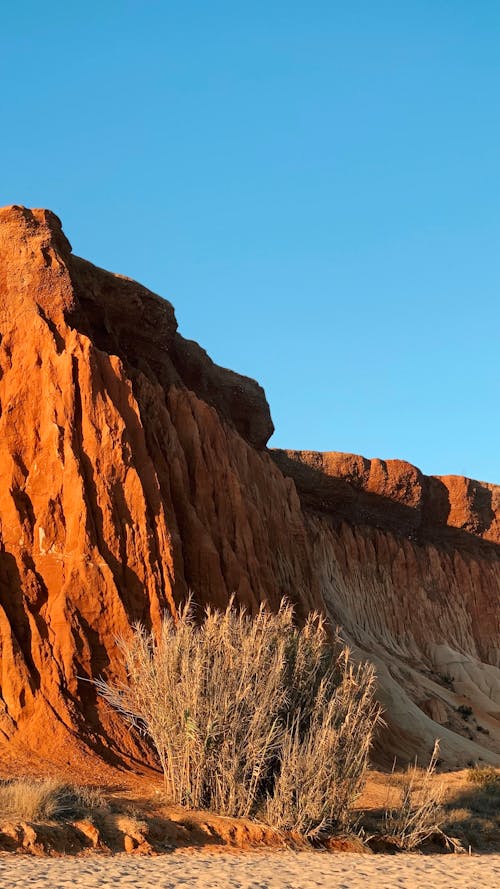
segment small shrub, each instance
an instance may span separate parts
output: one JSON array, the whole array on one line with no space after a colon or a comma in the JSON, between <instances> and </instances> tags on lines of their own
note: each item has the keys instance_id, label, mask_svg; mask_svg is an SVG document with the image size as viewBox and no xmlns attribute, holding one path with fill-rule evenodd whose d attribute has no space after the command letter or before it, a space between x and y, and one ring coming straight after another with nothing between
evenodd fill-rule
<instances>
[{"instance_id":1,"label":"small shrub","mask_svg":"<svg viewBox=\"0 0 500 889\"><path fill-rule=\"evenodd\" d=\"M436 785L435 776L439 753L439 744L436 740L427 769L421 770L416 765L409 767L406 773L398 783L400 798L399 804L386 811L385 824L387 834L397 838L402 848L410 851L420 845L434 833L439 831L442 818L442 811L441 806L444 792L442 785Z\"/></svg>"},{"instance_id":2,"label":"small shrub","mask_svg":"<svg viewBox=\"0 0 500 889\"><path fill-rule=\"evenodd\" d=\"M293 623L293 608L284 601L276 615L261 608L254 618L230 605L222 613L207 607L202 623L196 624L189 600L176 619L166 616L156 638L137 625L130 639L119 641L128 681L120 683L96 682L100 694L134 727L148 736L155 746L164 775L166 794L171 801L234 816L258 816L277 827L298 830L308 836L344 824L363 780L373 732L381 714L374 700L374 668L364 664L354 668L346 651L330 643L323 618L314 613L300 630Z\"/></svg>"},{"instance_id":3,"label":"small shrub","mask_svg":"<svg viewBox=\"0 0 500 889\"><path fill-rule=\"evenodd\" d=\"M103 805L103 800L99 792L65 783L53 778L37 779L23 777L0 781L0 819L8 820L39 822L57 820L65 820L77 817L90 809Z\"/></svg>"},{"instance_id":4,"label":"small shrub","mask_svg":"<svg viewBox=\"0 0 500 889\"><path fill-rule=\"evenodd\" d=\"M463 719L467 721L472 715L473 711L471 707L466 705L461 705L457 708L457 712L461 715Z\"/></svg>"},{"instance_id":5,"label":"small shrub","mask_svg":"<svg viewBox=\"0 0 500 889\"><path fill-rule=\"evenodd\" d=\"M454 677L453 677L449 674L437 674L439 679L440 679L441 683L451 689L453 689L454 685Z\"/></svg>"}]
</instances>

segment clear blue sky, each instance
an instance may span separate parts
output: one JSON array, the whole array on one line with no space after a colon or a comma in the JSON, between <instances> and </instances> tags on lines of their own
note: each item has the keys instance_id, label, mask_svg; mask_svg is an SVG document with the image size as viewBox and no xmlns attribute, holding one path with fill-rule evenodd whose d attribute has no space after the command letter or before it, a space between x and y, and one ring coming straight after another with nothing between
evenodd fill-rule
<instances>
[{"instance_id":1,"label":"clear blue sky","mask_svg":"<svg viewBox=\"0 0 500 889\"><path fill-rule=\"evenodd\" d=\"M218 362L256 378L265 386L277 432L270 443L283 447L349 451L375 457L408 459L432 474L457 473L500 483L500 3L496 0L393 0L205 2L21 2L3 3L0 22L2 203L48 206L60 215L75 252L102 266L135 277L174 303L182 334L198 340Z\"/></svg>"}]
</instances>

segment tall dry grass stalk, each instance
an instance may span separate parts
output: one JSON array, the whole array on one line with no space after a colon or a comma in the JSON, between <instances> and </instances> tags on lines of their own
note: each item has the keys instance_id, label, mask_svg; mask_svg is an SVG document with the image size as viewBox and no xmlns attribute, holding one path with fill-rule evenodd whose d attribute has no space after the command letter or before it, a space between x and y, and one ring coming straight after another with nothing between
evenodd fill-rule
<instances>
[{"instance_id":1,"label":"tall dry grass stalk","mask_svg":"<svg viewBox=\"0 0 500 889\"><path fill-rule=\"evenodd\" d=\"M275 778L272 795L268 797L266 808L266 820L283 828L296 830L306 836L314 836L333 828L348 828L353 804L358 797L364 781L374 729L380 717L380 711L374 700L375 678L373 668L366 664L354 666L351 662L349 649L343 648L337 658L320 666L320 673L326 666L326 671L312 697L297 702L297 709L288 715L280 752L280 766ZM302 705L310 712L305 721Z\"/></svg>"},{"instance_id":2,"label":"tall dry grass stalk","mask_svg":"<svg viewBox=\"0 0 500 889\"><path fill-rule=\"evenodd\" d=\"M437 783L435 774L439 755L439 741L436 739L430 760L426 769L419 769L416 763L408 768L399 785L400 798L398 804L386 810L385 820L387 834L398 839L402 848L410 851L418 847L433 834L439 832L442 819L442 803L444 792L443 783Z\"/></svg>"},{"instance_id":3,"label":"tall dry grass stalk","mask_svg":"<svg viewBox=\"0 0 500 889\"><path fill-rule=\"evenodd\" d=\"M322 616L313 613L301 629L294 625L292 607L284 601L275 615L262 608L254 618L231 603L223 613L207 607L202 623L197 623L189 600L175 621L167 615L156 638L137 625L130 639L118 640L128 678L125 683L98 681L97 688L106 701L154 743L164 775L166 792L171 801L234 816L258 816L277 827L297 830L308 836L345 823L363 781L372 735L380 713L374 698L374 672L370 665L353 666L347 650L331 645Z\"/></svg>"}]
</instances>

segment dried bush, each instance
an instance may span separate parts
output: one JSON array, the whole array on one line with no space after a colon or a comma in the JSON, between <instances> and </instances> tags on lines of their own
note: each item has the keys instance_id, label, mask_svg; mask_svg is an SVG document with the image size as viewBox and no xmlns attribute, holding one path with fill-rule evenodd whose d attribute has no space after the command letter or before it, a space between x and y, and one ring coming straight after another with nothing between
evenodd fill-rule
<instances>
[{"instance_id":1,"label":"dried bush","mask_svg":"<svg viewBox=\"0 0 500 889\"><path fill-rule=\"evenodd\" d=\"M266 817L269 822L284 828L296 830L306 836L313 836L329 830L333 827L347 828L353 804L360 792L365 775L374 727L379 718L379 712L373 698L374 672L367 664L355 666L350 662L348 650L344 648L336 662L332 661L315 694L308 718L304 721L300 703L294 715L288 719L280 751L280 767L276 775L272 793L267 800Z\"/></svg>"},{"instance_id":2,"label":"dried bush","mask_svg":"<svg viewBox=\"0 0 500 889\"><path fill-rule=\"evenodd\" d=\"M100 695L132 725L152 740L164 774L166 794L170 801L234 816L258 816L279 828L296 829L308 836L345 823L364 776L373 730L379 718L379 709L374 700L374 673L370 665L352 666L348 652L330 643L323 618L313 613L301 629L293 625L293 608L284 601L276 615L261 608L254 618L231 603L223 613L207 607L202 621L196 624L190 601L175 619L166 616L156 637L137 624L130 639L118 639L127 676L127 682L96 682Z\"/></svg>"},{"instance_id":3,"label":"dried bush","mask_svg":"<svg viewBox=\"0 0 500 889\"><path fill-rule=\"evenodd\" d=\"M409 851L418 847L434 833L439 833L442 820L443 785L435 782L435 775L439 754L439 742L436 740L429 764L424 770L415 765L411 766L398 782L400 797L399 804L385 811L385 826L387 835L396 837L402 848Z\"/></svg>"},{"instance_id":4,"label":"dried bush","mask_svg":"<svg viewBox=\"0 0 500 889\"><path fill-rule=\"evenodd\" d=\"M79 816L88 810L105 804L99 792L65 783L55 778L37 779L25 777L0 781L0 819L5 820L39 822L68 819Z\"/></svg>"}]
</instances>

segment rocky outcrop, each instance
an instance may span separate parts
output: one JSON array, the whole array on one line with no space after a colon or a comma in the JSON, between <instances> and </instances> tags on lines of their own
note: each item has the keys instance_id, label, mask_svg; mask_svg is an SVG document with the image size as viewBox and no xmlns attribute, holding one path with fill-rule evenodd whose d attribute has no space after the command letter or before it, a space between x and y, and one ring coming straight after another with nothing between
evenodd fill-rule
<instances>
[{"instance_id":1,"label":"rocky outcrop","mask_svg":"<svg viewBox=\"0 0 500 889\"><path fill-rule=\"evenodd\" d=\"M464 764L500 754L500 487L458 477L425 477L416 467L401 461L368 460L351 454L273 451L273 457L284 473L295 481L304 506L315 567L327 609L359 651L376 662L382 700L389 726L380 739L388 760L394 751L402 756L429 749L435 737L441 737L444 759Z\"/></svg>"},{"instance_id":2,"label":"rocky outcrop","mask_svg":"<svg viewBox=\"0 0 500 889\"><path fill-rule=\"evenodd\" d=\"M277 449L272 452L274 460L284 473L294 479L305 506L316 512L329 515L337 522L346 521L350 524L380 528L420 542L448 543L478 552L480 539L500 545L500 486L485 483L457 476L425 476L414 466L404 461L369 459L356 455L335 452L287 451Z\"/></svg>"},{"instance_id":3,"label":"rocky outcrop","mask_svg":"<svg viewBox=\"0 0 500 889\"><path fill-rule=\"evenodd\" d=\"M265 447L273 428L263 389L252 380L216 366L200 347L179 335L172 305L133 281L104 271L73 255L55 214L13 206L0 211L0 739L5 757L26 754L73 762L83 755L133 759L139 751L128 733L97 699L90 678L117 673L116 639L136 620L153 627L192 590L198 603L226 604L232 593L252 610L264 601L274 608L285 594L303 617L311 608L325 609L342 627L358 652L376 660L390 731L380 746L404 754L427 749L437 733L444 739L443 756L451 763L480 758L495 760L500 752L499 490L493 486L454 478L428 479L407 463L370 461L348 455L268 451Z\"/></svg>"},{"instance_id":4,"label":"rocky outcrop","mask_svg":"<svg viewBox=\"0 0 500 889\"><path fill-rule=\"evenodd\" d=\"M101 270L72 256L58 219L49 211L10 207L0 213L0 613L1 667L0 734L10 746L69 757L82 741L104 754L110 745L130 753L132 740L99 704L89 679L116 669L116 637L137 619L151 626L192 589L201 603L225 604L232 593L253 609L264 599L274 606L285 593L303 610L320 605L319 588L313 581L304 519L294 485L285 479L263 447L273 428L263 390L251 380L215 366L198 346L179 336L172 305L134 282Z\"/></svg>"}]
</instances>

